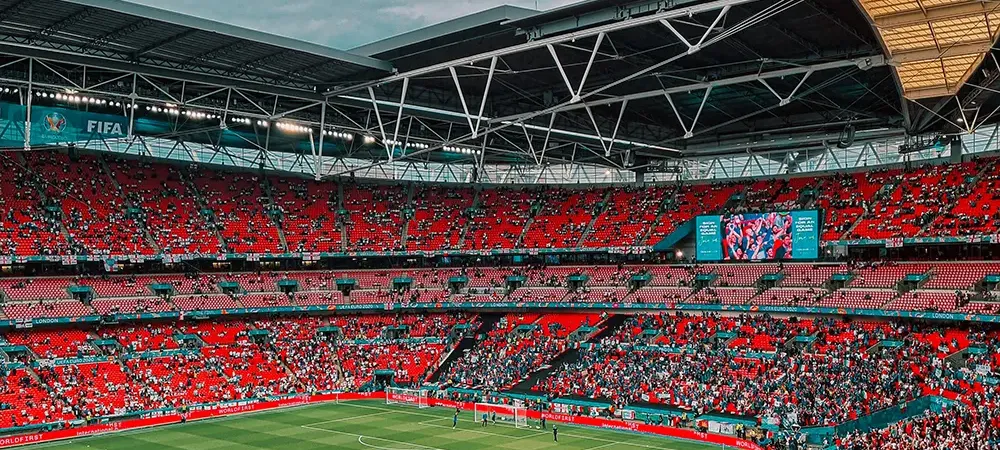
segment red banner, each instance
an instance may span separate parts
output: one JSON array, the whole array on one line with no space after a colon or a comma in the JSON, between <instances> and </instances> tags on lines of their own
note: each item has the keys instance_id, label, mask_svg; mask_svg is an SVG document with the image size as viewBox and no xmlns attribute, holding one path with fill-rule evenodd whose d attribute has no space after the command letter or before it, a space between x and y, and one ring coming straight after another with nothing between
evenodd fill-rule
<instances>
[{"instance_id":1,"label":"red banner","mask_svg":"<svg viewBox=\"0 0 1000 450\"><path fill-rule=\"evenodd\" d=\"M614 430L652 434L674 438L703 442L750 450L764 450L755 443L730 436L699 432L694 430L582 416L534 411L528 410L528 418L537 420L542 417L549 421ZM187 420L191 421L258 411L334 401L343 401L373 399L384 399L386 394L379 392L373 393L356 393L305 395L273 401L255 402L236 402L219 405L193 407L187 416ZM176 423L182 421L179 414L167 414L162 416L51 431L4 437L0 437L0 448L88 436ZM431 399L429 405L474 410L474 403Z\"/></svg>"}]
</instances>

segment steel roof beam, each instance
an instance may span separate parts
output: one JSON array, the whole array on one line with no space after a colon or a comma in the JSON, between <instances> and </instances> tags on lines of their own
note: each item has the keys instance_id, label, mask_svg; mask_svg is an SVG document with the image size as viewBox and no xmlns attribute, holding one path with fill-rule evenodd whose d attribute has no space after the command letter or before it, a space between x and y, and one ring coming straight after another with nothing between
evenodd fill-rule
<instances>
[{"instance_id":1,"label":"steel roof beam","mask_svg":"<svg viewBox=\"0 0 1000 450\"><path fill-rule=\"evenodd\" d=\"M13 17L26 10L38 3L39 0L23 0L13 4L6 9L0 10L0 19L5 21L9 20Z\"/></svg>"},{"instance_id":2,"label":"steel roof beam","mask_svg":"<svg viewBox=\"0 0 1000 450\"><path fill-rule=\"evenodd\" d=\"M516 34L523 35L532 40L563 33L594 25L631 18L642 14L658 12L685 4L693 3L698 0L647 0L626 5L610 7L532 26L517 29Z\"/></svg>"},{"instance_id":3,"label":"steel roof beam","mask_svg":"<svg viewBox=\"0 0 1000 450\"><path fill-rule=\"evenodd\" d=\"M892 53L891 57L892 63L904 63L920 61L929 61L956 56L969 55L981 55L992 48L992 41L979 41L977 42L966 43L949 46L942 49L932 48L920 50L905 51Z\"/></svg>"},{"instance_id":4,"label":"steel roof beam","mask_svg":"<svg viewBox=\"0 0 1000 450\"><path fill-rule=\"evenodd\" d=\"M812 72L851 67L867 69L883 66L886 62L882 55L871 55L873 56L791 68L710 81L690 84L661 89L605 98L566 106L555 110L559 112L563 112L581 109L587 106L609 105L627 100L631 101L668 95L708 89L710 87L718 87L802 74ZM517 115L492 119L491 122L499 122L514 121L536 114L534 113L525 113Z\"/></svg>"},{"instance_id":5,"label":"steel roof beam","mask_svg":"<svg viewBox=\"0 0 1000 450\"><path fill-rule=\"evenodd\" d=\"M35 58L55 62L76 64L89 67L130 73L134 73L180 81L187 81L227 87L239 88L270 95L280 95L305 100L322 101L323 97L315 93L299 89L276 85L258 83L254 81L188 71L172 68L133 64L123 61L95 56L14 44L10 43L0 43L0 53L28 58Z\"/></svg>"},{"instance_id":6,"label":"steel roof beam","mask_svg":"<svg viewBox=\"0 0 1000 450\"><path fill-rule=\"evenodd\" d=\"M200 30L194 29L189 29L170 36L162 40L154 42L133 52L132 55L134 60L138 60L138 58L163 46L197 33Z\"/></svg>"},{"instance_id":7,"label":"steel roof beam","mask_svg":"<svg viewBox=\"0 0 1000 450\"><path fill-rule=\"evenodd\" d=\"M255 42L244 40L237 40L237 41L224 45L216 47L193 57L184 60L181 64L183 66L187 66L201 62L219 58L240 52L256 44Z\"/></svg>"},{"instance_id":8,"label":"steel roof beam","mask_svg":"<svg viewBox=\"0 0 1000 450\"><path fill-rule=\"evenodd\" d=\"M92 40L84 45L84 47L102 47L120 38L128 36L136 32L153 24L154 21L147 19L140 19L140 20L133 22L126 26L115 30Z\"/></svg>"},{"instance_id":9,"label":"steel roof beam","mask_svg":"<svg viewBox=\"0 0 1000 450\"><path fill-rule=\"evenodd\" d=\"M605 33L656 23L662 20L686 17L707 12L717 11L723 8L755 2L759 0L716 0L707 3L665 11L645 16L547 38L540 39L502 49L486 52L400 73L379 79L327 91L322 95L329 96L341 95L374 86L409 78L418 77L446 70L451 67L473 64L480 61L489 60L494 57L500 57L581 39Z\"/></svg>"},{"instance_id":10,"label":"steel roof beam","mask_svg":"<svg viewBox=\"0 0 1000 450\"><path fill-rule=\"evenodd\" d=\"M94 8L85 7L81 9L74 11L67 17L49 25L28 37L27 40L32 41L44 36L51 36L59 32L88 19L99 11Z\"/></svg>"}]
</instances>

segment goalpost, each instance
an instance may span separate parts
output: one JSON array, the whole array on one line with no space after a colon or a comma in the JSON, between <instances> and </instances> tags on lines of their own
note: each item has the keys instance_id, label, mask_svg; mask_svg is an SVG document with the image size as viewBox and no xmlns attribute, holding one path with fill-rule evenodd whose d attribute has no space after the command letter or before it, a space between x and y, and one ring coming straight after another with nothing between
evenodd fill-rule
<instances>
[{"instance_id":1,"label":"goalpost","mask_svg":"<svg viewBox=\"0 0 1000 450\"><path fill-rule=\"evenodd\" d=\"M508 424L512 424L517 428L529 428L527 417L527 408L522 406L482 403L474 403L474 422L481 423L483 414L487 414L489 424L493 424L494 412L496 416L496 423Z\"/></svg>"},{"instance_id":2,"label":"goalpost","mask_svg":"<svg viewBox=\"0 0 1000 450\"><path fill-rule=\"evenodd\" d=\"M428 392L423 390L406 389L400 388L388 387L385 391L387 405L402 405L415 406L419 408L428 408Z\"/></svg>"}]
</instances>

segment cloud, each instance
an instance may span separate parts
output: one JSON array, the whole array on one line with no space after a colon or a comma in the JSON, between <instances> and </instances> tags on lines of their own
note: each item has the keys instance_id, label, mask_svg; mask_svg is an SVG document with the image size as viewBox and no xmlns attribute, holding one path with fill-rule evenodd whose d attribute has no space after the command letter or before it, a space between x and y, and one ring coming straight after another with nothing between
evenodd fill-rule
<instances>
[{"instance_id":1,"label":"cloud","mask_svg":"<svg viewBox=\"0 0 1000 450\"><path fill-rule=\"evenodd\" d=\"M341 49L347 49L505 4L535 9L536 0L297 0L282 3L271 0L174 0L167 2L160 0L128 0L132 2L289 37ZM579 0L537 0L537 7L543 10L574 3Z\"/></svg>"}]
</instances>

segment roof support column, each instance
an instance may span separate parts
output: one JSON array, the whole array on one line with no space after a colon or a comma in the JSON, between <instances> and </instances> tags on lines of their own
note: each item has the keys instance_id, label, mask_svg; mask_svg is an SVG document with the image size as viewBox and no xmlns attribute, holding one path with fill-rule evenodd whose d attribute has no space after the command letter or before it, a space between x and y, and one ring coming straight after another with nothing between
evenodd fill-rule
<instances>
[{"instance_id":1,"label":"roof support column","mask_svg":"<svg viewBox=\"0 0 1000 450\"><path fill-rule=\"evenodd\" d=\"M484 92L476 121L476 124L472 132L472 138L476 138L482 119L492 80L495 74L495 70L498 59L497 56L492 57Z\"/></svg>"},{"instance_id":2,"label":"roof support column","mask_svg":"<svg viewBox=\"0 0 1000 450\"><path fill-rule=\"evenodd\" d=\"M319 148L314 153L314 162L313 166L314 178L317 182L321 179L324 167L323 154L326 132L325 125L327 104L325 101L321 104L320 125L320 129Z\"/></svg>"},{"instance_id":3,"label":"roof support column","mask_svg":"<svg viewBox=\"0 0 1000 450\"><path fill-rule=\"evenodd\" d=\"M602 31L598 34L597 39L587 65L581 80L579 87L574 95L575 101L579 101L583 89L588 77L593 64L598 53L606 33ZM549 48L552 49L551 45Z\"/></svg>"},{"instance_id":4,"label":"roof support column","mask_svg":"<svg viewBox=\"0 0 1000 450\"><path fill-rule=\"evenodd\" d=\"M476 127L473 126L472 119L471 115L470 115L466 100L463 92L454 66L448 68L452 78L456 87L461 104L467 121L471 131L474 136L477 132Z\"/></svg>"},{"instance_id":5,"label":"roof support column","mask_svg":"<svg viewBox=\"0 0 1000 450\"><path fill-rule=\"evenodd\" d=\"M401 96L396 120L394 133L393 138L393 142L398 142L399 130L400 126L409 82L409 78L404 78L403 80Z\"/></svg>"},{"instance_id":6,"label":"roof support column","mask_svg":"<svg viewBox=\"0 0 1000 450\"><path fill-rule=\"evenodd\" d=\"M137 76L136 74L133 74L132 79L132 88L131 92L129 96L129 120L127 134L129 140L132 140L134 136L134 123L136 104L136 100L137 96L136 92ZM223 117L223 124L225 123L225 119Z\"/></svg>"},{"instance_id":7,"label":"roof support column","mask_svg":"<svg viewBox=\"0 0 1000 450\"><path fill-rule=\"evenodd\" d=\"M24 134L24 150L27 151L31 150L31 146L30 142L31 138L31 115L33 91L33 80L34 58L29 59L28 78L28 86L25 94L26 98L25 123Z\"/></svg>"},{"instance_id":8,"label":"roof support column","mask_svg":"<svg viewBox=\"0 0 1000 450\"><path fill-rule=\"evenodd\" d=\"M532 158L536 164L541 164L541 160L536 153L532 142L531 137L528 133L526 128L522 124L521 128L527 141L528 149Z\"/></svg>"},{"instance_id":9,"label":"roof support column","mask_svg":"<svg viewBox=\"0 0 1000 450\"><path fill-rule=\"evenodd\" d=\"M551 115L549 125L546 131L545 140L544 138L541 154L542 159L544 159L544 155L548 147L550 137L554 124L557 112L553 112Z\"/></svg>"},{"instance_id":10,"label":"roof support column","mask_svg":"<svg viewBox=\"0 0 1000 450\"><path fill-rule=\"evenodd\" d=\"M722 9L710 26L706 30L697 43L692 45L667 19L660 20L660 23L670 30L680 41L688 47L688 54L692 54L700 50L703 43L719 22L728 12L731 6L727 4Z\"/></svg>"},{"instance_id":11,"label":"roof support column","mask_svg":"<svg viewBox=\"0 0 1000 450\"><path fill-rule=\"evenodd\" d=\"M669 93L664 93L684 132L685 132L684 136L685 140L694 136L693 130L696 126L702 112L709 96L712 90L713 85L709 85L706 90L699 107L690 127L686 126L684 120L677 109Z\"/></svg>"},{"instance_id":12,"label":"roof support column","mask_svg":"<svg viewBox=\"0 0 1000 450\"><path fill-rule=\"evenodd\" d=\"M225 106L223 110L222 119L222 126L225 127L226 122L228 118L229 109L231 104L231 100L232 90L230 87L227 91L226 102Z\"/></svg>"},{"instance_id":13,"label":"roof support column","mask_svg":"<svg viewBox=\"0 0 1000 450\"><path fill-rule=\"evenodd\" d=\"M763 84L767 89L779 99L779 106L784 106L790 103L792 99L796 94L809 76L815 71L813 70L808 70L803 76L803 77L792 91L787 97L783 97L774 90L772 86L763 78L758 78L759 82Z\"/></svg>"},{"instance_id":14,"label":"roof support column","mask_svg":"<svg viewBox=\"0 0 1000 450\"><path fill-rule=\"evenodd\" d=\"M385 133L385 129L374 93L373 88L369 87L368 90L372 105L378 124L382 142L387 154L388 159L391 163L393 159L393 153L389 146L389 143Z\"/></svg>"},{"instance_id":15,"label":"roof support column","mask_svg":"<svg viewBox=\"0 0 1000 450\"><path fill-rule=\"evenodd\" d=\"M591 109L589 106L585 106L585 111L586 111L597 134L600 143L605 152L606 157L610 155L610 149L605 142L603 137L597 124Z\"/></svg>"},{"instance_id":16,"label":"roof support column","mask_svg":"<svg viewBox=\"0 0 1000 450\"><path fill-rule=\"evenodd\" d=\"M555 48L550 44L546 45L546 46L550 53L561 76L567 88L571 95L570 103L575 103L580 101L580 95L573 87L556 52Z\"/></svg>"},{"instance_id":17,"label":"roof support column","mask_svg":"<svg viewBox=\"0 0 1000 450\"><path fill-rule=\"evenodd\" d=\"M606 152L606 156L610 156L610 151L614 144L626 109L628 104L628 99L624 99L622 103L620 110L608 147L608 151Z\"/></svg>"}]
</instances>

